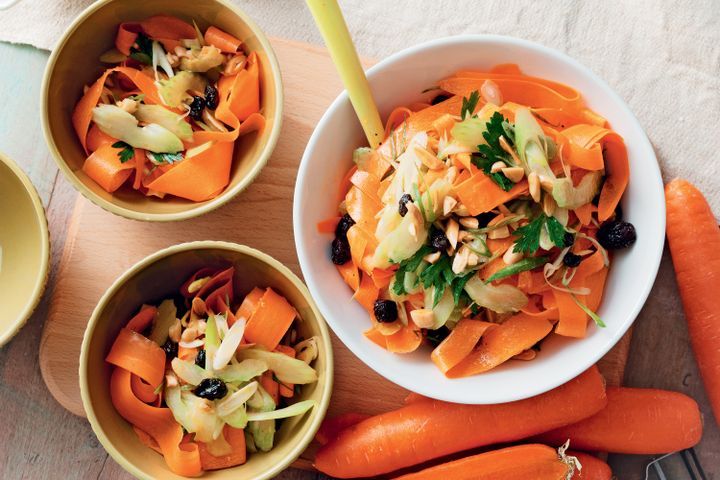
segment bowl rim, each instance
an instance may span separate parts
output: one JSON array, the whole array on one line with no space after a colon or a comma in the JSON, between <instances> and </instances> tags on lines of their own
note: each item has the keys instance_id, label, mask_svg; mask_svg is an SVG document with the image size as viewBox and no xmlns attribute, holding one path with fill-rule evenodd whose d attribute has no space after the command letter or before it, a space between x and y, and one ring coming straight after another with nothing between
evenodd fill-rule
<instances>
[{"instance_id":1,"label":"bowl rim","mask_svg":"<svg viewBox=\"0 0 720 480\"><path fill-rule=\"evenodd\" d=\"M0 347L6 344L21 330L37 307L43 295L48 281L50 257L50 242L47 217L42 202L36 189L29 178L16 162L0 151L0 163L7 165L13 174L19 179L32 203L36 218L40 227L41 243L41 248L40 252L41 260L40 268L31 295L19 316L10 324L8 329L0 333Z\"/></svg>"},{"instance_id":2,"label":"bowl rim","mask_svg":"<svg viewBox=\"0 0 720 480\"><path fill-rule=\"evenodd\" d=\"M264 472L257 480L272 478L286 468L299 457L312 441L327 412L332 394L334 379L334 357L332 343L328 327L307 288L297 275L275 258L257 249L232 242L205 240L182 243L164 248L141 259L119 276L103 294L93 311L84 332L79 361L79 381L83 408L94 433L109 455L127 471L137 478L148 480L153 480L122 454L100 428L100 423L93 407L88 389L88 373L87 368L89 344L95 331L100 313L106 308L108 302L125 284L129 278L150 267L160 260L178 253L195 250L212 249L226 250L252 256L280 273L298 289L315 315L322 340L326 344L327 360L326 375L327 379L317 408L319 413L311 424L305 435L300 438L283 460ZM243 468L241 465L230 468Z\"/></svg>"},{"instance_id":3,"label":"bowl rim","mask_svg":"<svg viewBox=\"0 0 720 480\"><path fill-rule=\"evenodd\" d=\"M311 175L308 165L322 132L330 122L334 112L350 101L345 89L329 106L319 121L308 142L299 166L293 200L293 228L297 254L302 272L309 289L330 327L344 345L359 359L378 374L399 386L422 395L444 401L469 404L481 404L504 403L532 397L553 389L574 378L606 355L621 339L632 325L646 302L657 277L664 247L664 236L649 242L653 261L645 266L649 273L648 280L639 290L638 295L633 302L628 302L628 313L623 324L619 325L612 337L592 354L570 365L563 375L557 375L554 380L545 383L533 382L520 389L499 399L486 400L481 398L459 399L450 394L425 387L419 387L419 383L394 371L389 372L383 362L369 354L356 344L351 334L335 327L336 321L331 314L332 310L324 297L322 282L311 269L312 260L306 253L309 247L300 233L306 226L303 220L303 198L305 194L302 188L306 175ZM477 45L489 43L502 43L518 47L533 53L553 58L572 67L586 76L606 94L630 122L642 134L634 141L651 155L656 168L646 174L647 181L660 197L664 199L664 185L654 149L639 121L627 104L613 88L586 66L563 52L526 39L496 34L460 34L426 41L401 50L392 54L365 71L369 79L386 68L402 63L406 58L428 49L470 43ZM662 201L656 208L657 225L661 232L665 231L665 205Z\"/></svg>"},{"instance_id":4,"label":"bowl rim","mask_svg":"<svg viewBox=\"0 0 720 480\"><path fill-rule=\"evenodd\" d=\"M217 197L179 212L165 213L145 213L132 209L123 207L100 197L79 180L59 151L50 128L48 109L50 90L50 77L55 68L59 54L69 39L91 14L108 4L119 1L120 0L99 0L89 6L78 15L64 32L53 48L43 74L40 99L41 123L45 141L56 164L77 191L96 205L113 214L130 219L153 222L167 222L184 220L202 215L218 208L234 198L251 184L266 165L276 146L282 129L284 100L284 91L281 71L277 57L268 38L260 28L245 12L235 5L225 0L211 0L232 11L255 35L267 55L273 80L277 86L275 108L277 113L274 122L265 128L270 128L270 135L264 149L257 156L258 160L251 170L233 187L224 189Z\"/></svg>"}]
</instances>

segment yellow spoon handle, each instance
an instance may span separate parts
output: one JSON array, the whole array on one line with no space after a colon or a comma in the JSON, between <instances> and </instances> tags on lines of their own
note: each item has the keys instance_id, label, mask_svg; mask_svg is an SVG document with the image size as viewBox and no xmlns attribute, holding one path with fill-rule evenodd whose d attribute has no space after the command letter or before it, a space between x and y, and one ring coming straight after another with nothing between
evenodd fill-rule
<instances>
[{"instance_id":1,"label":"yellow spoon handle","mask_svg":"<svg viewBox=\"0 0 720 480\"><path fill-rule=\"evenodd\" d=\"M337 0L306 0L308 6L328 48L332 59L348 92L349 97L371 146L376 149L383 140L384 128L377 107L373 99L368 82L348 30Z\"/></svg>"}]
</instances>

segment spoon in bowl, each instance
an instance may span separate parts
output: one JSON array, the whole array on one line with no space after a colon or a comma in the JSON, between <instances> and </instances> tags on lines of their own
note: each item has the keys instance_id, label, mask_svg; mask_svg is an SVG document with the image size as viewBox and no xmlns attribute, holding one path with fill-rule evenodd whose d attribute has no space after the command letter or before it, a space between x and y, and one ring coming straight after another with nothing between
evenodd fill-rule
<instances>
[{"instance_id":1,"label":"spoon in bowl","mask_svg":"<svg viewBox=\"0 0 720 480\"><path fill-rule=\"evenodd\" d=\"M376 149L383 140L384 128L376 105L371 93L367 78L361 64L337 0L305 0L328 48L332 59L340 75L354 109L371 147Z\"/></svg>"}]
</instances>

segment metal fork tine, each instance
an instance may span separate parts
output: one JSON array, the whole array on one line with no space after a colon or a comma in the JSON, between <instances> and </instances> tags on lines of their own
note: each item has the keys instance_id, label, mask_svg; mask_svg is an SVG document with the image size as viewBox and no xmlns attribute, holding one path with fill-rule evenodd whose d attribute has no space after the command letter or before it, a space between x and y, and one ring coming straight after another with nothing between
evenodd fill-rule
<instances>
[{"instance_id":1,"label":"metal fork tine","mask_svg":"<svg viewBox=\"0 0 720 480\"><path fill-rule=\"evenodd\" d=\"M680 455L691 478L691 480L697 480L697 477L691 464L691 459L689 459L688 450L684 450L680 452Z\"/></svg>"},{"instance_id":2,"label":"metal fork tine","mask_svg":"<svg viewBox=\"0 0 720 480\"><path fill-rule=\"evenodd\" d=\"M700 477L701 480L707 480L707 477L698 458L694 448L691 448L684 451L683 452L684 457L687 456L694 467L694 469Z\"/></svg>"},{"instance_id":3,"label":"metal fork tine","mask_svg":"<svg viewBox=\"0 0 720 480\"><path fill-rule=\"evenodd\" d=\"M667 480L667 477L666 477L659 461L652 464L658 476L659 480Z\"/></svg>"}]
</instances>

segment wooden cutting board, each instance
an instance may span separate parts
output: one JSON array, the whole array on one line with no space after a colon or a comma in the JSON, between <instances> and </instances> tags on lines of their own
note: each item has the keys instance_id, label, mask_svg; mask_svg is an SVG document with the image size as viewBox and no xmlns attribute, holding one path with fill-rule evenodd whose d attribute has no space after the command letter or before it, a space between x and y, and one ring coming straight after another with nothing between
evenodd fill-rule
<instances>
[{"instance_id":1,"label":"wooden cutting board","mask_svg":"<svg viewBox=\"0 0 720 480\"><path fill-rule=\"evenodd\" d=\"M200 218L167 224L131 221L108 213L78 195L68 232L39 352L41 370L45 383L58 402L74 414L84 416L78 381L78 360L84 329L94 307L102 294L123 271L152 252L177 243L195 240L223 240L249 245L270 254L301 276L294 244L292 225L292 200L297 168L307 141L318 120L334 98L341 92L342 86L326 50L308 45L277 39L272 42L281 65L285 91L285 116L281 136L271 160L253 184L229 204ZM350 411L372 414L396 408L407 394L405 390L389 382L364 365L333 335L335 359L335 387L328 416ZM619 385L622 381L630 340L629 332L599 364L610 384ZM312 447L295 466L309 468ZM369 402L367 392L374 392Z\"/></svg>"}]
</instances>

